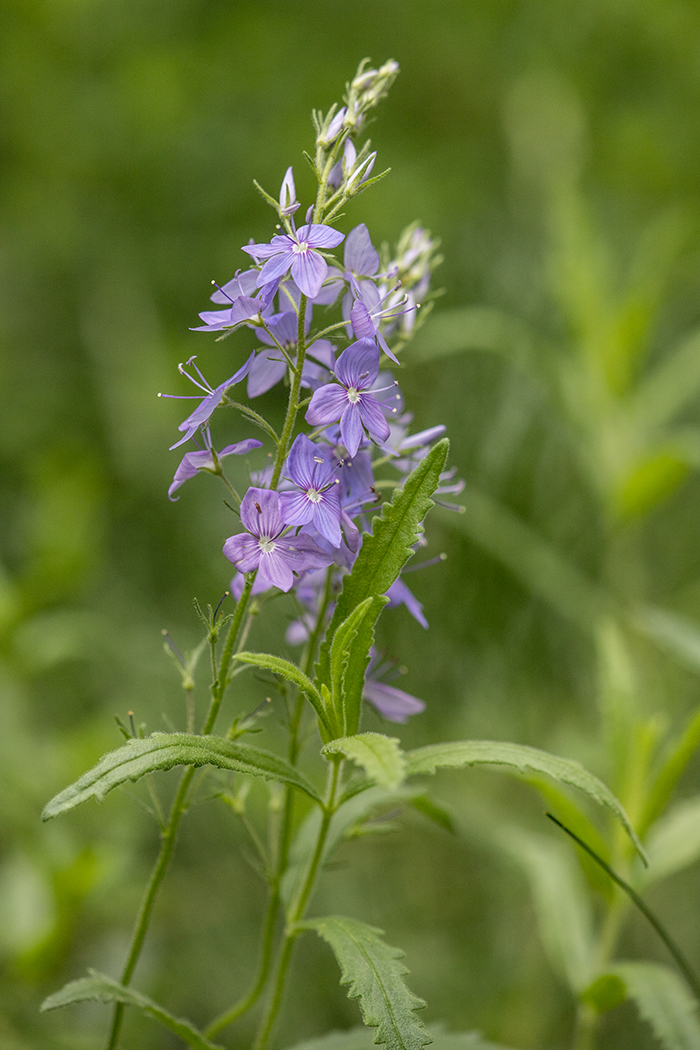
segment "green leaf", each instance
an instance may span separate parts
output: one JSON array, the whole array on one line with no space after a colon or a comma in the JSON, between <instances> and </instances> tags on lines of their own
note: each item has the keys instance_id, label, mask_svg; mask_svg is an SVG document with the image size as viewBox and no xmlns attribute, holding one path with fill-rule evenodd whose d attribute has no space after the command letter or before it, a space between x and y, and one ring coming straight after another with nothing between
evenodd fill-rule
<instances>
[{"instance_id":1,"label":"green leaf","mask_svg":"<svg viewBox=\"0 0 700 1050\"><path fill-rule=\"evenodd\" d=\"M41 1005L41 1011L47 1011L75 1003L86 1001L93 1001L105 1003L118 1002L134 1006L158 1021L177 1035L189 1046L198 1050L222 1050L221 1046L210 1041L187 1020L175 1017L148 997L127 987L96 971L89 969L89 977L72 981L59 991L49 996Z\"/></svg>"},{"instance_id":2,"label":"green leaf","mask_svg":"<svg viewBox=\"0 0 700 1050\"><path fill-rule=\"evenodd\" d=\"M321 801L313 785L286 760L272 753L243 744L218 737L193 735L180 733L170 734L157 732L143 739L138 738L103 756L95 766L49 802L42 813L42 819L46 820L71 809L91 798L101 802L108 792L129 780L135 781L148 774L161 770L167 770L177 765L194 766L212 765L219 768L275 780L300 788L316 801Z\"/></svg>"},{"instance_id":3,"label":"green leaf","mask_svg":"<svg viewBox=\"0 0 700 1050\"><path fill-rule=\"evenodd\" d=\"M588 633L594 631L598 619L611 607L610 599L591 582L585 576L579 569L533 529L500 503L468 484L459 496L464 509L463 514L445 514L441 520L444 525L467 536L482 547L510 570L530 592L542 598L559 614Z\"/></svg>"},{"instance_id":4,"label":"green leaf","mask_svg":"<svg viewBox=\"0 0 700 1050\"><path fill-rule=\"evenodd\" d=\"M499 830L496 838L521 866L530 884L543 945L553 969L565 978L575 994L591 981L594 950L593 925L590 903L580 869L571 851L563 845L547 837L513 827Z\"/></svg>"},{"instance_id":5,"label":"green leaf","mask_svg":"<svg viewBox=\"0 0 700 1050\"><path fill-rule=\"evenodd\" d=\"M700 858L700 795L680 803L656 821L650 830L647 845L649 860L649 868L642 873L641 882L645 886L664 878L693 864Z\"/></svg>"},{"instance_id":6,"label":"green leaf","mask_svg":"<svg viewBox=\"0 0 700 1050\"><path fill-rule=\"evenodd\" d=\"M323 726L331 738L334 734L330 725L328 713L321 695L314 684L299 667L287 660L270 654L243 651L234 656L235 660L251 665L263 668L283 677L297 686L309 700L314 708Z\"/></svg>"},{"instance_id":7,"label":"green leaf","mask_svg":"<svg viewBox=\"0 0 700 1050\"><path fill-rule=\"evenodd\" d=\"M635 1001L641 1017L649 1023L655 1035L667 1050L700 1050L700 1023L698 1019L698 1005L679 976L667 966L649 962L622 962L609 967L609 972L623 980L626 989L627 997Z\"/></svg>"},{"instance_id":8,"label":"green leaf","mask_svg":"<svg viewBox=\"0 0 700 1050\"><path fill-rule=\"evenodd\" d=\"M368 732L353 736L340 738L325 745L321 750L324 755L341 753L365 769L370 778L379 785L392 789L399 787L405 775L405 759L397 738L391 738L375 732Z\"/></svg>"},{"instance_id":9,"label":"green leaf","mask_svg":"<svg viewBox=\"0 0 700 1050\"><path fill-rule=\"evenodd\" d=\"M579 789L595 802L608 808L624 827L642 858L646 863L646 854L620 802L605 784L574 760L568 760L534 748L509 742L474 740L431 745L406 753L406 775L433 774L439 768L459 768L481 764L505 766L524 774L544 774L556 780Z\"/></svg>"},{"instance_id":10,"label":"green leaf","mask_svg":"<svg viewBox=\"0 0 700 1050\"><path fill-rule=\"evenodd\" d=\"M392 502L385 506L380 516L374 518L372 532L364 535L362 546L350 574L344 577L343 586L321 650L317 670L317 681L331 685L331 650L335 634L357 607L367 600L371 601L351 643L344 679L344 733L348 736L355 735L359 725L365 674L376 621L387 600L384 596L413 552L412 548L422 532L422 521L433 503L430 497L437 487L447 457L449 442L445 439L438 442L407 479L403 488L395 491Z\"/></svg>"},{"instance_id":11,"label":"green leaf","mask_svg":"<svg viewBox=\"0 0 700 1050\"><path fill-rule=\"evenodd\" d=\"M295 1045L291 1050L373 1050L375 1045L370 1031L365 1027L358 1027L343 1031L333 1031L321 1036ZM445 1032L443 1025L431 1025L430 1032L433 1038L431 1050L508 1050L508 1048L487 1041L477 1032Z\"/></svg>"},{"instance_id":12,"label":"green leaf","mask_svg":"<svg viewBox=\"0 0 700 1050\"><path fill-rule=\"evenodd\" d=\"M303 929L314 929L331 947L341 969L341 984L350 984L348 998L359 998L364 1024L377 1029L375 1043L386 1044L389 1050L419 1050L432 1041L424 1026L415 1015L414 1011L424 1007L426 1003L410 992L403 979L408 969L399 961L404 953L382 941L383 932L355 919L338 916L332 916L307 921L299 925Z\"/></svg>"},{"instance_id":13,"label":"green leaf","mask_svg":"<svg viewBox=\"0 0 700 1050\"><path fill-rule=\"evenodd\" d=\"M600 976L580 994L581 1001L593 1007L597 1013L602 1014L622 1004L627 999L627 992L625 984L620 977L611 973L607 973Z\"/></svg>"},{"instance_id":14,"label":"green leaf","mask_svg":"<svg viewBox=\"0 0 700 1050\"><path fill-rule=\"evenodd\" d=\"M344 684L352 653L352 659L361 663L361 672L364 680L367 653L357 649L353 652L351 647L363 619L368 613L373 602L372 597L368 597L356 607L343 623L339 625L333 638L330 650L331 693L333 710L338 724L344 727L348 722L350 713L346 711L346 699L351 694Z\"/></svg>"}]
</instances>

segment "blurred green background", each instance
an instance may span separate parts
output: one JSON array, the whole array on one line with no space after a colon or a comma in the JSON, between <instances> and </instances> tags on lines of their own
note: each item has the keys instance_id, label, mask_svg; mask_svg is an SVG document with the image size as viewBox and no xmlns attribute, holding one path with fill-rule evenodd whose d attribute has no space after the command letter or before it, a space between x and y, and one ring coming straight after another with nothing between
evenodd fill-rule
<instances>
[{"instance_id":1,"label":"blurred green background","mask_svg":"<svg viewBox=\"0 0 700 1050\"><path fill-rule=\"evenodd\" d=\"M377 244L418 218L442 241L444 295L407 356L402 385L418 426L447 424L454 464L467 482L465 515L433 514L429 553L448 552L448 562L410 578L432 626L427 634L401 609L385 614L380 643L410 668L404 685L429 705L400 735L409 745L466 737L510 739L579 759L604 778L612 775L600 743L601 626L609 612L623 632L635 700L660 733L676 730L700 701L700 483L700 346L692 332L700 320L700 9L694 0L363 0L341 5L322 0L2 0L0 7L0 439L0 1044L8 1050L96 1047L107 1019L101 1006L39 1016L41 998L91 965L116 975L157 842L157 826L125 793L41 827L38 814L48 798L120 741L113 715L155 728L184 727L184 702L159 634L166 626L182 649L199 640L192 598L216 604L230 577L220 551L230 520L214 483L190 481L176 504L165 497L179 454L168 452L182 408L155 395L184 390L175 366L194 354L215 383L233 371L251 341L247 332L220 344L188 329L207 306L211 279L228 280L245 261L240 244L269 239L271 214L251 185L253 177L274 194L291 162L302 201L312 190L301 152L313 144L309 112L337 101L361 58L397 58L403 70L370 132L389 177L348 209L346 229L364 220ZM517 825L553 839L534 791L490 773L443 774L437 788L460 829L456 838L410 814L399 833L351 843L328 875L315 908L344 911L379 925L407 952L412 988L430 1003L426 1015L525 1049L569 1046L574 1002L540 944L526 879L499 834ZM139 988L198 1023L226 1007L249 982L264 888L239 850L243 834L223 806L192 807L138 975ZM277 1046L358 1021L323 944L302 942ZM699 870L691 865L652 893L653 902L695 963L700 964ZM641 1049L656 1044L627 1005L604 1019L600 1046ZM160 1049L177 1044L145 1020L129 1017L124 1046ZM666 958L634 916L623 929L624 956ZM274 646L292 611L281 599L256 645ZM237 702L244 711L264 698L266 685L250 678ZM679 786L680 798L700 792L700 765L694 759ZM252 1031L245 1021L230 1037L244 1047ZM275 712L261 741L275 746ZM230 441L248 434L234 421Z\"/></svg>"}]
</instances>

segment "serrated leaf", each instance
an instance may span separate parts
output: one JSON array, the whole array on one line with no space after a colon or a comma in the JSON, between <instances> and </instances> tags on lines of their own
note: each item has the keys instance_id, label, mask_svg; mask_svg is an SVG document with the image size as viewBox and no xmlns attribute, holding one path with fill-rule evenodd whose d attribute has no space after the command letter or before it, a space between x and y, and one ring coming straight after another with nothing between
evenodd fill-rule
<instances>
[{"instance_id":1,"label":"serrated leaf","mask_svg":"<svg viewBox=\"0 0 700 1050\"><path fill-rule=\"evenodd\" d=\"M134 1006L158 1021L177 1035L189 1046L197 1050L222 1050L221 1046L210 1041L188 1020L176 1017L146 996L129 988L90 968L88 977L72 981L59 991L49 996L41 1005L41 1011L47 1011L79 1002L92 1001L105 1003L118 1002Z\"/></svg>"},{"instance_id":2,"label":"serrated leaf","mask_svg":"<svg viewBox=\"0 0 700 1050\"><path fill-rule=\"evenodd\" d=\"M345 1031L333 1031L321 1036L295 1045L291 1050L373 1050L374 1044L371 1031L365 1027L359 1026ZM433 1037L432 1050L508 1050L508 1048L487 1041L477 1032L446 1032L443 1025L430 1025L430 1033Z\"/></svg>"},{"instance_id":3,"label":"serrated leaf","mask_svg":"<svg viewBox=\"0 0 700 1050\"><path fill-rule=\"evenodd\" d=\"M296 685L310 701L329 736L334 735L323 699L321 695L314 684L302 670L294 664L282 658L269 654L244 651L235 655L234 659L240 662L263 668L281 676Z\"/></svg>"},{"instance_id":4,"label":"serrated leaf","mask_svg":"<svg viewBox=\"0 0 700 1050\"><path fill-rule=\"evenodd\" d=\"M339 916L332 916L303 922L301 929L314 929L331 947L341 969L341 984L351 985L347 998L358 998L365 1026L376 1028L375 1043L386 1044L389 1050L419 1050L433 1040L413 1011L425 1007L424 1002L409 990L403 978L408 971L401 961L404 953L382 941L383 932L356 919Z\"/></svg>"},{"instance_id":5,"label":"serrated leaf","mask_svg":"<svg viewBox=\"0 0 700 1050\"><path fill-rule=\"evenodd\" d=\"M641 878L642 884L646 886L685 868L700 859L700 795L680 803L661 817L651 828L647 842L647 849L649 857L649 868L643 872Z\"/></svg>"},{"instance_id":6,"label":"serrated leaf","mask_svg":"<svg viewBox=\"0 0 700 1050\"><path fill-rule=\"evenodd\" d=\"M317 670L318 681L329 685L331 680L330 652L335 633L357 607L370 598L371 602L352 642L344 680L344 733L349 736L356 734L359 725L365 674L376 621L387 600L384 595L398 577L422 531L422 522L433 503L431 496L439 484L439 476L444 468L449 446L447 439L441 439L408 477L403 488L395 490L393 499L373 521L373 531L364 535L361 549L350 574L344 577L343 586L321 650Z\"/></svg>"},{"instance_id":7,"label":"serrated leaf","mask_svg":"<svg viewBox=\"0 0 700 1050\"><path fill-rule=\"evenodd\" d=\"M700 1022L698 1018L698 1005L679 976L671 969L660 964L637 961L617 963L609 968L610 973L620 978L625 984L627 997L634 1000L641 1017L649 1023L655 1035L666 1050L700 1050Z\"/></svg>"},{"instance_id":8,"label":"serrated leaf","mask_svg":"<svg viewBox=\"0 0 700 1050\"><path fill-rule=\"evenodd\" d=\"M590 903L579 867L571 851L562 844L547 837L513 827L498 830L497 839L521 866L529 882L537 916L541 940L553 969L565 978L574 993L578 993L591 979L594 950L593 925Z\"/></svg>"},{"instance_id":9,"label":"serrated leaf","mask_svg":"<svg viewBox=\"0 0 700 1050\"><path fill-rule=\"evenodd\" d=\"M369 732L337 739L322 747L322 754L342 754L362 767L373 781L379 785L392 789L397 788L404 778L406 769L404 755L397 738L391 738L379 733Z\"/></svg>"},{"instance_id":10,"label":"serrated leaf","mask_svg":"<svg viewBox=\"0 0 700 1050\"><path fill-rule=\"evenodd\" d=\"M143 739L138 738L103 756L96 765L73 784L54 797L43 810L42 819L47 820L69 810L91 798L101 802L108 792L129 780L135 781L153 772L170 769L177 765L190 766L212 765L216 767L286 783L301 789L316 801L320 800L315 788L297 769L284 759L270 752L218 737L177 733L171 734L157 732Z\"/></svg>"},{"instance_id":11,"label":"serrated leaf","mask_svg":"<svg viewBox=\"0 0 700 1050\"><path fill-rule=\"evenodd\" d=\"M433 774L439 768L460 768L481 764L503 766L523 774L534 773L547 775L555 780L577 788L597 803L607 808L615 815L627 832L641 857L646 862L646 854L622 805L606 785L576 761L562 758L532 747L508 742L476 740L430 745L406 753L406 775Z\"/></svg>"}]
</instances>

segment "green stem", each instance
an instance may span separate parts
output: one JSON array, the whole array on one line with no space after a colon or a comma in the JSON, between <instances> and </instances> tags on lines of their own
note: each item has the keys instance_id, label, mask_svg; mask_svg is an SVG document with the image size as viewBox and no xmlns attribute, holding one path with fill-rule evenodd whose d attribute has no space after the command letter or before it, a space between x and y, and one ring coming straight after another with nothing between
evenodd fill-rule
<instances>
[{"instance_id":1,"label":"green stem","mask_svg":"<svg viewBox=\"0 0 700 1050\"><path fill-rule=\"evenodd\" d=\"M334 761L329 772L329 783L323 817L314 851L303 883L296 899L290 907L285 935L282 944L278 962L275 981L266 1012L262 1021L252 1050L264 1050L274 1027L282 1001L287 974L295 941L300 931L298 925L302 918L315 883L332 817L335 811L336 797L342 761Z\"/></svg>"},{"instance_id":2,"label":"green stem","mask_svg":"<svg viewBox=\"0 0 700 1050\"><path fill-rule=\"evenodd\" d=\"M213 1021L204 1032L210 1039L245 1013L255 1004L263 991L268 978L271 966L274 934L280 903L278 888L276 886L271 889L263 935L259 972L255 983L249 994Z\"/></svg>"},{"instance_id":3,"label":"green stem","mask_svg":"<svg viewBox=\"0 0 700 1050\"><path fill-rule=\"evenodd\" d=\"M168 823L162 834L161 848L138 913L126 962L121 975L121 984L128 985L132 977L142 949L158 893L168 868L175 846L179 824L184 813L189 789L197 767L188 767L182 777L172 806ZM227 674L241 622L252 590L254 577L251 573L246 579L244 589L236 607L229 631L218 675L212 686L212 699L202 735L209 734L215 722L227 684ZM116 1050L123 1021L124 1003L116 1003L106 1050Z\"/></svg>"}]
</instances>

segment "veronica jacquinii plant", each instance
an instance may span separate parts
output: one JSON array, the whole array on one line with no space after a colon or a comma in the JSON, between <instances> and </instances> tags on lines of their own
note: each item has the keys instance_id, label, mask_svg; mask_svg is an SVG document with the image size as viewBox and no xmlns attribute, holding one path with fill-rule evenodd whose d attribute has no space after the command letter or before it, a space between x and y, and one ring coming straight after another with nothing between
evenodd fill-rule
<instances>
[{"instance_id":1,"label":"veronica jacquinii plant","mask_svg":"<svg viewBox=\"0 0 700 1050\"><path fill-rule=\"evenodd\" d=\"M344 232L336 227L346 204L383 176L371 176L376 155L361 138L371 111L385 96L399 69L393 60L374 70L362 62L341 106L314 113L316 198L298 227L293 219L299 208L292 168L286 171L278 200L261 190L283 228L267 242L242 246L253 264L214 291L215 310L204 311L196 329L226 338L244 325L254 330L262 345L223 382L213 387L192 360L179 368L200 390L198 405L178 427L183 435L172 447L194 443L177 468L168 496L199 472L222 480L238 519L222 550L236 571L230 587L237 602L231 614L211 609L203 617L212 668L209 705L200 733L195 733L191 705L188 709L188 733L158 733L129 739L47 805L45 819L66 811L89 798L102 799L113 787L177 765L184 768L170 812L161 829L161 847L137 918L128 955L118 981L93 971L47 999L45 1009L90 998L115 1003L107 1044L113 1050L119 1045L124 1007L131 1004L167 1026L190 1046L202 1048L264 997L255 1050L265 1049L278 1016L295 940L305 930L314 930L330 945L375 1040L395 1050L418 1050L433 1039L414 1013L423 1003L406 988L400 952L384 943L381 932L350 916L307 917L317 880L344 832L377 810L426 792L406 785L408 778L434 773L438 768L487 764L549 776L577 788L612 811L637 842L623 809L607 787L577 764L528 747L487 741L465 741L427 746L406 754L394 736L360 731L364 701L397 724L423 709L424 702L380 680L383 669L373 641L376 622L384 607L403 603L425 628L423 609L400 575L410 557L424 543L423 520L435 501L461 487L446 466L448 444L440 424L413 435L398 384L383 358L395 366L418 321L419 304L425 316L431 273L438 261L432 237L416 224L403 232L394 255L377 253L364 223ZM171 859L197 767L230 770L237 778L262 777L282 784L284 799L274 855L261 857L269 891L257 975L243 997L201 1031L130 987L157 896ZM214 731L232 681L248 665L265 669L285 684L289 712L286 756L243 742L257 718L229 714L229 730L218 736ZM299 661L245 649L251 619L278 592L294 592L301 613L287 631L287 644L303 646ZM233 399L233 388L245 380L250 400L287 380L287 411L280 434L253 406ZM239 411L263 440L252 437L217 449L210 429L223 406ZM317 744L328 765L324 788L302 769L302 742L310 740L309 719L315 720ZM269 454L266 466L247 479L241 457L233 481L224 472L223 459L246 456L264 445ZM184 687L191 698L196 654L180 663ZM302 820L295 802L300 792L313 802L312 814ZM381 504L382 490L393 489L393 501ZM345 242L342 263L331 253ZM334 306L339 319L324 319Z\"/></svg>"}]
</instances>

